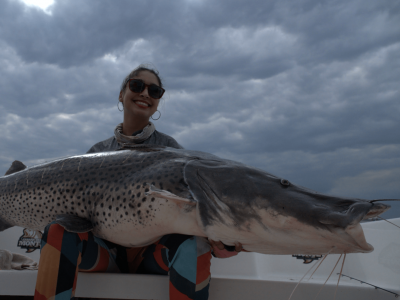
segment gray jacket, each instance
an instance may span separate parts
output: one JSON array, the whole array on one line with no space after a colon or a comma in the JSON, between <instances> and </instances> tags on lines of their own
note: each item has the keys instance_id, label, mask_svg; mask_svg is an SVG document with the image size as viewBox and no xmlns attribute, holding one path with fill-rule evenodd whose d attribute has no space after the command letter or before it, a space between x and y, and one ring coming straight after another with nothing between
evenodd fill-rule
<instances>
[{"instance_id":1,"label":"gray jacket","mask_svg":"<svg viewBox=\"0 0 400 300\"><path fill-rule=\"evenodd\" d=\"M179 144L178 144L176 140L170 136L155 130L151 136L146 140L137 144L153 144L165 146L180 149L184 148ZM114 151L118 150L120 146L114 136L102 141L97 143L88 150L87 153L92 153L103 152Z\"/></svg>"}]
</instances>

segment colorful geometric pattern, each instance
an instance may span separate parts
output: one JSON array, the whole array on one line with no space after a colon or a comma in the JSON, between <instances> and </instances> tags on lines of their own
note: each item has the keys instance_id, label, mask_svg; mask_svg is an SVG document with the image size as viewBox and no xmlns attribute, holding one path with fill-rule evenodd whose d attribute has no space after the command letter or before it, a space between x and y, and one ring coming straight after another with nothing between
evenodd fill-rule
<instances>
[{"instance_id":1,"label":"colorful geometric pattern","mask_svg":"<svg viewBox=\"0 0 400 300\"><path fill-rule=\"evenodd\" d=\"M42 238L40 261L34 300L68 300L74 297L75 293L78 272L111 272L134 273L170 275L170 299L178 300L189 299L204 300L208 299L209 282L211 277L210 273L211 247L204 238L176 234L166 235L159 241L147 247L141 248L126 248L95 237L91 232L78 234L69 232L56 223L51 223L46 228Z\"/></svg>"},{"instance_id":2,"label":"colorful geometric pattern","mask_svg":"<svg viewBox=\"0 0 400 300\"><path fill-rule=\"evenodd\" d=\"M144 259L139 268L138 273L167 275L169 272L170 280L169 289L170 299L184 300L189 299L203 300L208 299L208 293L211 276L210 270L211 262L211 250L210 246L204 238L175 234L165 236L158 242L149 246L143 255Z\"/></svg>"}]
</instances>

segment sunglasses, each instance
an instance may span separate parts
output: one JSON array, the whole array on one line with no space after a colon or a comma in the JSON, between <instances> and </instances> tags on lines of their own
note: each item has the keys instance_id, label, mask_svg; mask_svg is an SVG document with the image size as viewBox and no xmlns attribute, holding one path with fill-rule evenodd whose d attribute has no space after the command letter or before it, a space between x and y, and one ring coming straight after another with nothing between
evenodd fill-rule
<instances>
[{"instance_id":1,"label":"sunglasses","mask_svg":"<svg viewBox=\"0 0 400 300\"><path fill-rule=\"evenodd\" d=\"M163 95L165 91L164 89L154 84L146 85L142 80L138 79L129 79L128 84L129 84L129 88L132 92L139 93L143 92L147 86L149 96L155 99L160 99Z\"/></svg>"}]
</instances>

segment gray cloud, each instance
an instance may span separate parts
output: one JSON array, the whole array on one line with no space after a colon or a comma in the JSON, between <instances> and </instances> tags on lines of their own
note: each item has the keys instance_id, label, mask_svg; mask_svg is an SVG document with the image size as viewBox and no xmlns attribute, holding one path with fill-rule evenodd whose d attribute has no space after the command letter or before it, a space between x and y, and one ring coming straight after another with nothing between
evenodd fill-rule
<instances>
[{"instance_id":1,"label":"gray cloud","mask_svg":"<svg viewBox=\"0 0 400 300\"><path fill-rule=\"evenodd\" d=\"M0 139L0 171L4 173L14 158L32 165L41 160L86 152L93 144L112 135L115 125L123 120L116 107L120 82L131 69L143 62L150 62L159 70L167 91L160 107L162 118L155 123L159 130L173 136L186 148L206 151L260 168L321 192L371 199L378 198L399 198L399 131L400 25L400 8L394 1L364 1L358 0L329 2L311 1L173 1L56 1L48 14L17 1L0 2ZM400 205L395 204L391 217L400 216Z\"/></svg>"}]
</instances>

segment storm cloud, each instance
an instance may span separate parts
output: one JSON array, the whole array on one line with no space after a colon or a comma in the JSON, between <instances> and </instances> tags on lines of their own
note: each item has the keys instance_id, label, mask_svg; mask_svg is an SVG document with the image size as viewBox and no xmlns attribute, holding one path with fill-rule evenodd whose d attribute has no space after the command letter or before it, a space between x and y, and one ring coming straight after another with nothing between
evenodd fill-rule
<instances>
[{"instance_id":1,"label":"storm cloud","mask_svg":"<svg viewBox=\"0 0 400 300\"><path fill-rule=\"evenodd\" d=\"M123 120L117 108L118 89L126 74L141 63L147 63L159 70L167 91L160 105L161 117L155 124L158 130L172 136L186 148L205 151L254 166L320 192L368 199L400 197L400 7L397 1L354 0L322 1L309 0L289 1L93 1L55 1L46 11L16 0L0 0L0 172L5 173L13 160L18 159L29 165L62 156L84 153L95 143L112 136L114 127ZM400 217L400 204L390 203L394 207L385 217Z\"/></svg>"}]
</instances>

